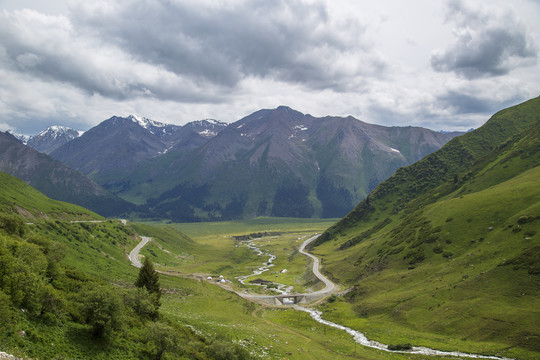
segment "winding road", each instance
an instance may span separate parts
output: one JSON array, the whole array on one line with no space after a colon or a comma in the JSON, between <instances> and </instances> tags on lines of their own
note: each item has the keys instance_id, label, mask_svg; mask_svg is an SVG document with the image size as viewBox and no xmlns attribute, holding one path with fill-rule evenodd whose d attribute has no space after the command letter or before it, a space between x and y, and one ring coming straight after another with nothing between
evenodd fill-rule
<instances>
[{"instance_id":1,"label":"winding road","mask_svg":"<svg viewBox=\"0 0 540 360\"><path fill-rule=\"evenodd\" d=\"M303 242L298 252L313 259L313 265L312 270L315 276L325 284L325 288L310 294L329 294L335 291L336 285L330 280L325 276L321 274L319 269L320 261L317 257L305 251L305 247L316 239L321 235L319 233Z\"/></svg>"},{"instance_id":2,"label":"winding road","mask_svg":"<svg viewBox=\"0 0 540 360\"><path fill-rule=\"evenodd\" d=\"M152 240L152 238L144 236L140 236L141 240L137 246L130 252L129 257L130 262L131 261L132 265L138 268L142 268L142 264L139 258L139 253L142 248L150 241Z\"/></svg>"}]
</instances>

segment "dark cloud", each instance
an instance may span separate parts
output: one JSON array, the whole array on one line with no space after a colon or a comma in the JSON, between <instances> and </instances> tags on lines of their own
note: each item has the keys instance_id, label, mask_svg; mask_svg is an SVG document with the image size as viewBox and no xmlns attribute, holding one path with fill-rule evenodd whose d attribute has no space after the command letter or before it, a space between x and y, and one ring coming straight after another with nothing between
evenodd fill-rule
<instances>
[{"instance_id":1,"label":"dark cloud","mask_svg":"<svg viewBox=\"0 0 540 360\"><path fill-rule=\"evenodd\" d=\"M437 97L436 103L439 108L450 110L451 113L456 115L469 114L485 114L489 116L497 111L509 106L514 105L526 99L523 94L515 93L510 93L504 100L500 100L485 96L468 94L463 92L453 91L448 91Z\"/></svg>"},{"instance_id":2,"label":"dark cloud","mask_svg":"<svg viewBox=\"0 0 540 360\"><path fill-rule=\"evenodd\" d=\"M188 103L217 103L229 100L244 79L259 78L297 84L310 89L331 89L335 91L345 91L365 83L365 77L380 76L386 65L361 38L365 30L357 21L332 19L322 3L308 4L300 0L246 1L217 3L209 2L135 0L85 3L72 7L69 16L51 16L28 10L0 14L0 35L4 52L3 67L50 82L69 84L92 94L98 94L109 99L122 100L144 97Z\"/></svg>"},{"instance_id":3,"label":"dark cloud","mask_svg":"<svg viewBox=\"0 0 540 360\"><path fill-rule=\"evenodd\" d=\"M83 24L100 34L100 38L109 39L141 61L161 66L176 74L232 88L246 76L267 77L282 81L299 83L317 89L329 87L339 91L349 87L353 78L383 71L384 63L377 56L369 53L370 47L361 39L364 29L357 21L349 20L340 22L331 19L325 6L320 3L308 4L299 0L247 1L230 2L225 7L202 2L195 6L191 2L149 1L120 1L115 9L89 11L84 7L74 9L74 18L78 24Z\"/></svg>"},{"instance_id":4,"label":"dark cloud","mask_svg":"<svg viewBox=\"0 0 540 360\"><path fill-rule=\"evenodd\" d=\"M102 39L79 29L74 22L63 16L50 16L28 10L1 14L0 33L2 41L0 48L2 55L0 63L3 69L24 74L47 82L67 84L83 90L90 95L97 94L111 99L120 100L141 97L147 97L188 102L218 102L225 97L214 85L201 82L196 83L189 79L182 78L157 66L138 61L131 55L111 45L106 39Z\"/></svg>"},{"instance_id":5,"label":"dark cloud","mask_svg":"<svg viewBox=\"0 0 540 360\"><path fill-rule=\"evenodd\" d=\"M526 32L514 18L509 14L498 16L469 8L460 0L451 0L448 7L447 20L456 24L457 40L446 49L432 55L431 64L433 69L440 72L453 72L468 79L504 75L517 67L531 65L536 62L537 52L532 40L528 38Z\"/></svg>"}]
</instances>

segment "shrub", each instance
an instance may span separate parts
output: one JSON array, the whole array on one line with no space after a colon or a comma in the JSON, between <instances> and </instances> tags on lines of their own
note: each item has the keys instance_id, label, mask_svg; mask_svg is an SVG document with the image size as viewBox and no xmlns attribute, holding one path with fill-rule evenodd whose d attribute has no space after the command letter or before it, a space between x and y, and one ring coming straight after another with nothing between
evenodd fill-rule
<instances>
[{"instance_id":1,"label":"shrub","mask_svg":"<svg viewBox=\"0 0 540 360\"><path fill-rule=\"evenodd\" d=\"M419 247L415 250L411 250L404 256L404 260L409 259L409 264L412 265L421 262L425 259L425 256L423 247Z\"/></svg>"},{"instance_id":2,"label":"shrub","mask_svg":"<svg viewBox=\"0 0 540 360\"><path fill-rule=\"evenodd\" d=\"M147 324L148 334L148 340L153 346L154 358L158 360L162 358L165 352L174 352L178 351L180 347L179 344L181 339L177 331L170 326L166 324L159 322L151 323Z\"/></svg>"},{"instance_id":3,"label":"shrub","mask_svg":"<svg viewBox=\"0 0 540 360\"><path fill-rule=\"evenodd\" d=\"M389 344L388 346L388 350L397 351L410 350L412 349L412 345L409 343L405 343L403 344Z\"/></svg>"},{"instance_id":4,"label":"shrub","mask_svg":"<svg viewBox=\"0 0 540 360\"><path fill-rule=\"evenodd\" d=\"M524 224L525 224L533 220L533 218L528 216L521 216L517 221L517 223L521 225Z\"/></svg>"},{"instance_id":5,"label":"shrub","mask_svg":"<svg viewBox=\"0 0 540 360\"><path fill-rule=\"evenodd\" d=\"M92 335L97 338L101 338L107 335L114 330L118 330L121 326L121 317L123 310L123 305L120 298L116 292L104 286L102 286L88 291L83 294L83 310L85 322L91 326Z\"/></svg>"},{"instance_id":6,"label":"shrub","mask_svg":"<svg viewBox=\"0 0 540 360\"><path fill-rule=\"evenodd\" d=\"M25 232L26 228L26 224L24 222L21 217L5 214L0 214L0 228L3 228L8 234L13 235L23 236Z\"/></svg>"}]
</instances>

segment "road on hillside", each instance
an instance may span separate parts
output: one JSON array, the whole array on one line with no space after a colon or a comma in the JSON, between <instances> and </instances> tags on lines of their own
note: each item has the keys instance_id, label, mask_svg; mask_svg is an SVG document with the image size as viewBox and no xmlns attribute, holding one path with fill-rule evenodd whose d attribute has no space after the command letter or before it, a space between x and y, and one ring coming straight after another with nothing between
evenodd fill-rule
<instances>
[{"instance_id":1,"label":"road on hillside","mask_svg":"<svg viewBox=\"0 0 540 360\"><path fill-rule=\"evenodd\" d=\"M309 257L313 259L313 265L312 270L315 276L320 280L327 286L322 289L310 294L327 294L331 293L335 290L336 286L332 281L327 278L327 277L320 273L319 267L320 263L319 259L315 256L305 251L305 247L316 239L320 236L320 234L312 237L303 242L299 250L300 253Z\"/></svg>"},{"instance_id":2,"label":"road on hillside","mask_svg":"<svg viewBox=\"0 0 540 360\"><path fill-rule=\"evenodd\" d=\"M152 238L144 236L140 236L141 240L139 244L130 252L129 257L130 260L133 266L134 266L141 269L142 265L138 256L140 251L148 242L152 240Z\"/></svg>"}]
</instances>

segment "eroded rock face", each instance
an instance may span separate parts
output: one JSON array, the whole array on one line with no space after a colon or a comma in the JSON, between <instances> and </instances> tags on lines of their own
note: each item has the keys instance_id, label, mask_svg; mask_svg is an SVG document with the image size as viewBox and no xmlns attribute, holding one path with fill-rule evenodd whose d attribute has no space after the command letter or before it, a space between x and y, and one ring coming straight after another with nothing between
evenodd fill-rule
<instances>
[{"instance_id":1,"label":"eroded rock face","mask_svg":"<svg viewBox=\"0 0 540 360\"><path fill-rule=\"evenodd\" d=\"M3 352L0 351L0 360L23 360L21 359L16 357L10 354Z\"/></svg>"}]
</instances>

